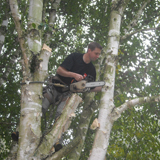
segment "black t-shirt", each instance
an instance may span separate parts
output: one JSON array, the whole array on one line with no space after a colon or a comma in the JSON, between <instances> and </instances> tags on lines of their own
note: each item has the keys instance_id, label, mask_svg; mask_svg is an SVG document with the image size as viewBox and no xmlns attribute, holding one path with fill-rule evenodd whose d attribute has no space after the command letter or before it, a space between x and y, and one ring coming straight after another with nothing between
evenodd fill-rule
<instances>
[{"instance_id":1,"label":"black t-shirt","mask_svg":"<svg viewBox=\"0 0 160 160\"><path fill-rule=\"evenodd\" d=\"M62 63L60 66L64 68L69 71L83 75L84 75L86 72L87 76L92 76L94 80L92 81L95 81L96 77L96 71L94 66L91 62L88 64L86 64L83 60L83 55L85 54L77 53L73 53L68 56L67 57ZM58 75L61 80L68 85L72 83L70 82L74 79L73 78L65 77Z\"/></svg>"}]
</instances>

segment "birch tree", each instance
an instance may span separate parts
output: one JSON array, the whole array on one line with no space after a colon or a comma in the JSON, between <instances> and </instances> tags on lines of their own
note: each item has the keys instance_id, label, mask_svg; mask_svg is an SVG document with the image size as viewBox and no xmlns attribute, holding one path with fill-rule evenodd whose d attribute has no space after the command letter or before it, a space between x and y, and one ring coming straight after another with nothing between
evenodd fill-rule
<instances>
[{"instance_id":1,"label":"birch tree","mask_svg":"<svg viewBox=\"0 0 160 160\"><path fill-rule=\"evenodd\" d=\"M106 80L106 84L104 89L104 93L101 99L101 102L99 114L98 118L100 127L97 131L95 137L92 151L90 156L89 159L105 159L106 152L109 144L109 140L110 134L114 121L116 121L121 115L121 113L129 107L135 106L148 101L159 101L159 96L155 97L150 97L138 98L134 100L124 104L116 108L115 109L114 102L114 87L115 83L116 63L116 58L118 55L119 42L120 32L121 20L123 13L124 10L129 1L112 1L112 9L111 13L108 37L108 41L107 48L105 52L106 56L105 62L105 66L104 70L106 71L106 74L104 74L104 79ZM129 32L133 26L134 25L136 25L136 23L143 11L143 10L150 1L145 1L142 6L137 13L136 18L132 20L129 26L127 26L127 32Z\"/></svg>"},{"instance_id":2,"label":"birch tree","mask_svg":"<svg viewBox=\"0 0 160 160\"><path fill-rule=\"evenodd\" d=\"M6 102L1 99L2 110L1 117L1 128L4 132L1 138L8 137L7 130L4 126L10 123L13 128L19 126L19 139L18 143L13 142L12 148L8 159L92 159L90 160L123 158L134 159L134 157L144 159L148 158L152 159L156 159L159 154L158 150L159 146L158 134L159 104L159 56L158 52L159 44L159 12L158 7L160 2L158 0L150 1L117 0L109 1L102 0L96 1L86 1L82 0L74 1L55 0L49 1L42 1L36 0L24 1L10 0L8 1L3 1L2 5L10 8L10 12L2 12L4 19L8 18L8 27L5 27L8 32L3 32L4 21L1 22L1 57L8 63L14 64L13 68L3 62L1 62L3 76L1 76L1 81L2 95L7 96ZM96 65L97 71L97 80L104 80L106 83L101 93L90 93L82 95L83 101L77 109L77 105L82 101L78 95L73 94L66 103L64 111L61 117L55 123L53 118L54 108L51 107L47 115L47 123L50 128L44 132L41 126L42 113L41 109L42 99L42 83L29 83L32 82L44 82L48 74L54 74L57 67L68 54L76 50L82 52L90 41L96 41L104 46L103 52L99 60ZM62 133L67 130L73 112L77 113L75 118L74 116L69 132L65 132L64 146L60 151L54 152L53 144L56 143ZM15 122L18 121L19 115L15 117L16 113L20 113L20 123L15 127ZM18 95L21 95L21 101L19 104ZM89 127L96 130L95 137L94 132ZM17 106L15 110L10 106ZM146 138L146 144L142 143ZM91 125L94 120L95 126ZM9 96L11 91L12 97ZM150 148L146 147L150 144Z\"/></svg>"},{"instance_id":3,"label":"birch tree","mask_svg":"<svg viewBox=\"0 0 160 160\"><path fill-rule=\"evenodd\" d=\"M109 139L111 130L115 117L109 114L113 113L112 112L114 107L114 90L115 80L116 62L116 58L118 55L119 39L120 35L121 15L123 15L123 12L128 1L122 1L118 3L114 0L113 3L110 20L109 27L108 40L108 44L107 48L105 52L105 55L107 55L105 59L105 65L104 69L105 71L104 75L104 79L106 82L105 87L103 87L103 94L101 100L101 104L98 119L100 126L96 134L93 147L92 152L89 159L105 159L105 157L107 149L109 143ZM115 8L119 8L116 11Z\"/></svg>"}]
</instances>

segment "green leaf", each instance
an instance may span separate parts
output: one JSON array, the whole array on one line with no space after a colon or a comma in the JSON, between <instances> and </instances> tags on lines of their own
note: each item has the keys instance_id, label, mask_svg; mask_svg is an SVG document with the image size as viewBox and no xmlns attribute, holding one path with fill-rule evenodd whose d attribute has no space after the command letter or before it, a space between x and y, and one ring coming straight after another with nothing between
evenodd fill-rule
<instances>
[{"instance_id":1,"label":"green leaf","mask_svg":"<svg viewBox=\"0 0 160 160\"><path fill-rule=\"evenodd\" d=\"M34 23L32 23L32 27L35 29L36 28L36 24Z\"/></svg>"}]
</instances>

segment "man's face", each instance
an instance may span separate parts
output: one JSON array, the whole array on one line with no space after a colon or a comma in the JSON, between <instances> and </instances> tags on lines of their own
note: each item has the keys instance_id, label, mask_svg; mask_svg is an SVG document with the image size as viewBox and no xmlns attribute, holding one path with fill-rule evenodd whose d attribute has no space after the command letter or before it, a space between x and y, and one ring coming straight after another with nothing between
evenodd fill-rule
<instances>
[{"instance_id":1,"label":"man's face","mask_svg":"<svg viewBox=\"0 0 160 160\"><path fill-rule=\"evenodd\" d=\"M96 47L93 51L90 49L88 49L89 54L91 61L94 61L98 59L101 53L101 49L97 48Z\"/></svg>"}]
</instances>

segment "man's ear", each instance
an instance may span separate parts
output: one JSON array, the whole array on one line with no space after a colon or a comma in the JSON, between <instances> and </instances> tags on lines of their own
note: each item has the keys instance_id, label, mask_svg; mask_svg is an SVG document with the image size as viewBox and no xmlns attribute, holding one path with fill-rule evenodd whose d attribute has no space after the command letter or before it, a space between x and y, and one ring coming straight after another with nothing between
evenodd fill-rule
<instances>
[{"instance_id":1,"label":"man's ear","mask_svg":"<svg viewBox=\"0 0 160 160\"><path fill-rule=\"evenodd\" d=\"M90 53L91 51L91 49L87 49L89 50L86 52Z\"/></svg>"}]
</instances>

